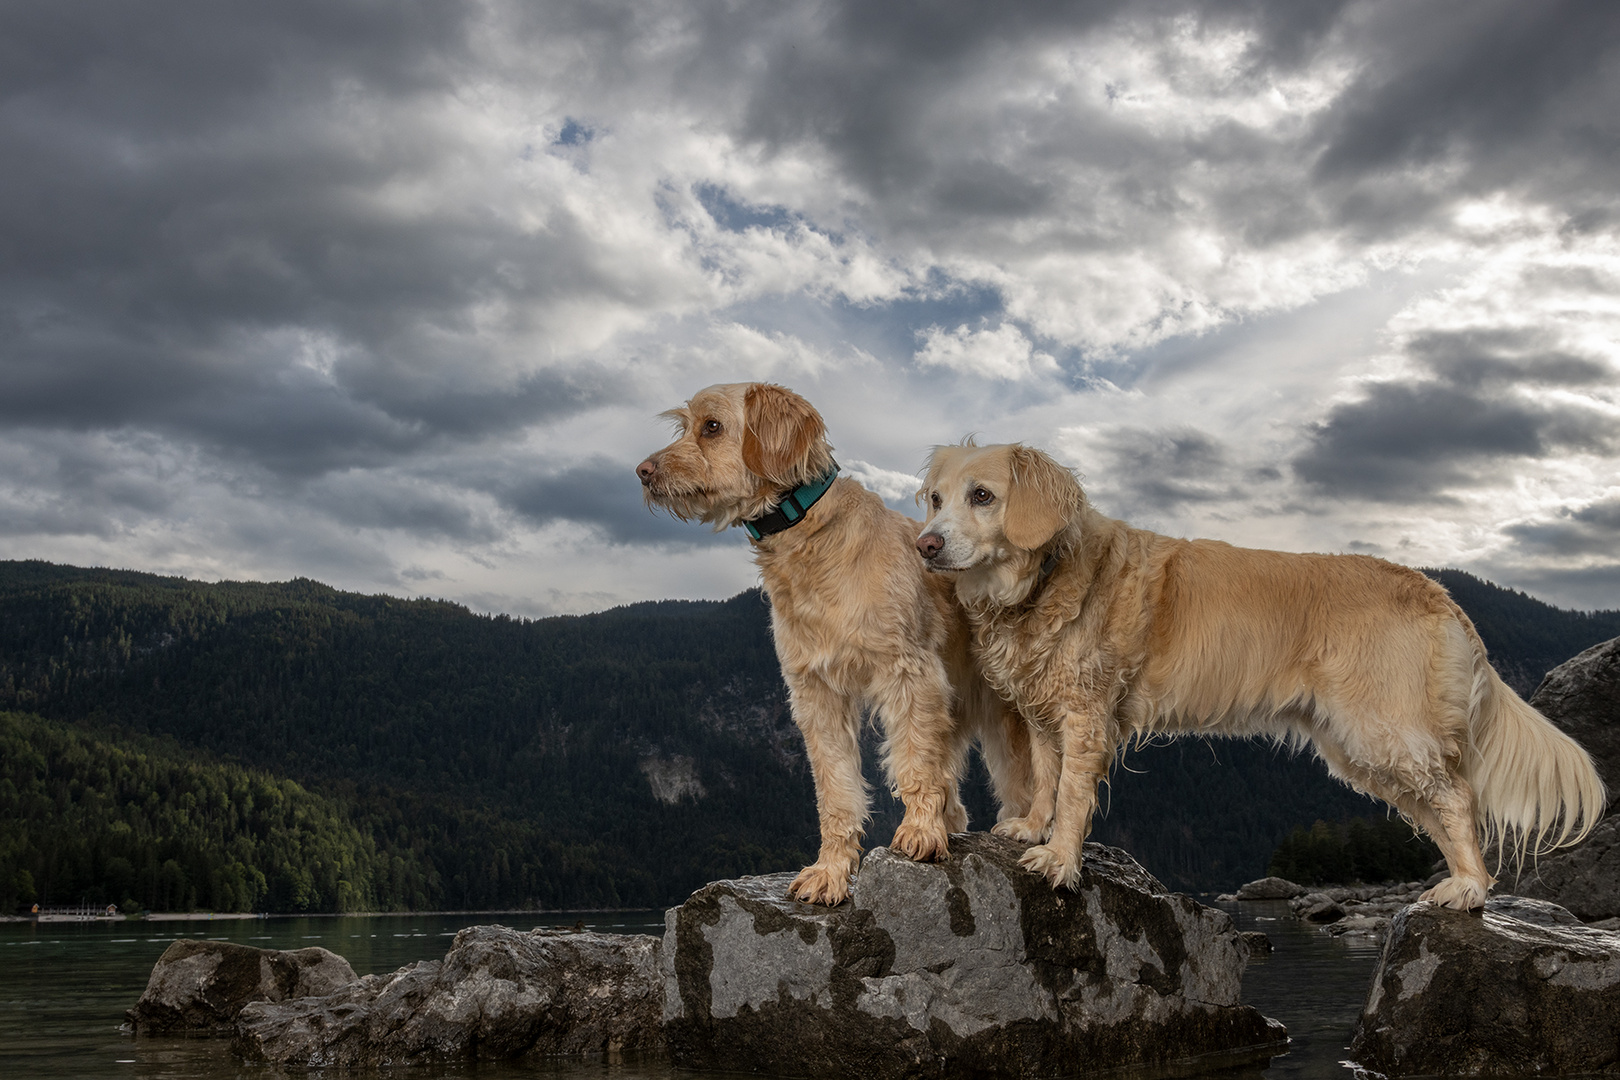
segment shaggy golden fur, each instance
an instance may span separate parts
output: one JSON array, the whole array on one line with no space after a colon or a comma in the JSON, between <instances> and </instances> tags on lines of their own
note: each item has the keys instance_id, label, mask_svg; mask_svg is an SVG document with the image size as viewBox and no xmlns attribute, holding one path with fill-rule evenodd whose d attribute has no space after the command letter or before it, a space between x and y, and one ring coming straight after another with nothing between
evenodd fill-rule
<instances>
[{"instance_id":1,"label":"shaggy golden fur","mask_svg":"<svg viewBox=\"0 0 1620 1080\"><path fill-rule=\"evenodd\" d=\"M1059 886L1075 884L1101 781L1117 751L1134 735L1183 732L1254 736L1313 746L1334 776L1391 804L1435 839L1451 873L1423 897L1460 910L1481 907L1493 882L1480 852L1482 834L1519 853L1577 841L1605 808L1604 789L1586 753L1499 680L1468 617L1438 585L1414 570L1367 556L1290 554L1166 537L1107 518L1090 507L1074 475L1042 452L1019 445L935 448L922 492L930 512L917 546L931 570L951 572L973 627L975 651L988 678L1063 755L1051 840L1027 851L1021 862Z\"/></svg>"},{"instance_id":2,"label":"shaggy golden fur","mask_svg":"<svg viewBox=\"0 0 1620 1080\"><path fill-rule=\"evenodd\" d=\"M919 861L947 854L947 833L967 828L957 784L969 742L978 737L1002 811L997 831L1030 841L1037 838L1026 825L1031 789L1048 790L1056 781L1056 754L1046 754L1041 777L1032 776L1029 732L975 670L969 655L967 626L947 580L926 574L912 547L919 525L849 478L839 478L794 527L751 543L771 607L773 635L796 723L804 737L817 793L821 843L818 859L794 880L789 893L808 902L837 904L847 897L869 809L859 758L858 731L863 708L872 707L881 726L885 770L907 810L890 846ZM753 383L711 386L664 415L679 424L680 437L642 462L637 471L649 504L720 529L767 514L790 490L826 474L833 462L822 418L804 398L777 385Z\"/></svg>"}]
</instances>

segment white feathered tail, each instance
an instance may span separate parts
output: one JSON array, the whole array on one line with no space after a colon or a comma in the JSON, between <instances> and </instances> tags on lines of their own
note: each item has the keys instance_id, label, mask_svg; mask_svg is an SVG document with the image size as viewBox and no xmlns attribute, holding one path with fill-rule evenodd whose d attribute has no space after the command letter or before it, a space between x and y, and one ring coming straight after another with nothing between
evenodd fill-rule
<instances>
[{"instance_id":1,"label":"white feathered tail","mask_svg":"<svg viewBox=\"0 0 1620 1080\"><path fill-rule=\"evenodd\" d=\"M1504 683L1489 664L1482 644L1476 640L1470 731L1473 752L1464 760L1463 774L1475 791L1481 837L1498 844L1499 859L1511 852L1515 862L1582 841L1604 813L1607 792L1587 752Z\"/></svg>"}]
</instances>

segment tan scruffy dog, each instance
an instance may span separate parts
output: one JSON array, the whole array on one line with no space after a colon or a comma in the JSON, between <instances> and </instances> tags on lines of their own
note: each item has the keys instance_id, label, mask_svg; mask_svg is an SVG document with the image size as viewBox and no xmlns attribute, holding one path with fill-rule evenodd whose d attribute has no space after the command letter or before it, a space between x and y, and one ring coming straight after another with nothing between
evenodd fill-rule
<instances>
[{"instance_id":1,"label":"tan scruffy dog","mask_svg":"<svg viewBox=\"0 0 1620 1080\"><path fill-rule=\"evenodd\" d=\"M796 723L804 736L817 794L821 842L818 859L792 882L790 895L813 903L836 904L847 898L869 811L857 736L863 707L873 707L884 735L884 766L906 810L890 846L918 860L945 856L948 833L967 828L957 786L969 742L979 738L1002 809L997 831L1029 841L1037 838L1026 819L1032 787L1045 790L1056 783L1056 754L1046 754L1043 777L1033 778L1028 731L976 672L969 657L966 626L947 581L925 573L912 545L919 525L837 471L821 415L801 396L771 383L713 385L664 415L680 425L680 437L642 462L637 470L648 503L685 520L747 527L771 610L773 634Z\"/></svg>"},{"instance_id":2,"label":"tan scruffy dog","mask_svg":"<svg viewBox=\"0 0 1620 1080\"><path fill-rule=\"evenodd\" d=\"M1481 832L1517 852L1580 840L1604 810L1605 791L1586 752L1500 681L1471 622L1440 586L1414 570L1367 556L1289 554L1158 535L1103 516L1090 507L1075 477L1045 454L1020 445L966 446L936 448L922 492L930 511L916 546L930 569L950 573L973 626L974 649L987 676L1063 754L1051 841L1026 852L1021 862L1058 885L1075 885L1098 789L1117 750L1133 735L1182 732L1253 736L1313 747L1334 776L1391 804L1434 838L1451 873L1422 897L1459 910L1481 907L1493 882L1480 853Z\"/></svg>"}]
</instances>

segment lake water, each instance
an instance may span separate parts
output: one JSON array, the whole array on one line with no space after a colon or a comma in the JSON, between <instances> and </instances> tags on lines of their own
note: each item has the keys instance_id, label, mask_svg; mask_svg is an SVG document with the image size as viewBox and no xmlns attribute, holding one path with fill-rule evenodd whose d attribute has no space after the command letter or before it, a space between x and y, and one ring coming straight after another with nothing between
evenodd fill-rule
<instances>
[{"instance_id":1,"label":"lake water","mask_svg":"<svg viewBox=\"0 0 1620 1080\"><path fill-rule=\"evenodd\" d=\"M0 924L0 1076L12 1080L63 1080L86 1077L141 1078L145 1080L271 1080L285 1073L232 1058L228 1039L133 1038L118 1031L125 1010L136 1002L158 957L177 937L210 938L269 948L325 947L347 958L358 974L389 972L411 962L442 957L455 933L467 926L493 922L524 928L583 924L598 931L663 934L662 911L602 914L321 917L232 921ZM1244 1000L1288 1025L1293 1045L1261 1074L1268 1080L1353 1076L1340 1065L1378 954L1374 946L1335 940L1291 918L1284 903L1221 905L1235 915L1240 929L1259 929L1271 936L1276 951L1251 963L1245 975ZM507 1078L540 1074L560 1080L693 1080L698 1074L655 1063L558 1060L539 1069L486 1064L391 1070L388 1075L414 1080L448 1077Z\"/></svg>"}]
</instances>

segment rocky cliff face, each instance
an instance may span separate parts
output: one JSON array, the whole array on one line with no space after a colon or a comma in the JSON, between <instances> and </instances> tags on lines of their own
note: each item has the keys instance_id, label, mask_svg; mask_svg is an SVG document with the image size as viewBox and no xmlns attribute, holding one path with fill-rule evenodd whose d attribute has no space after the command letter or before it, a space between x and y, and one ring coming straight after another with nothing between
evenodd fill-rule
<instances>
[{"instance_id":1,"label":"rocky cliff face","mask_svg":"<svg viewBox=\"0 0 1620 1080\"><path fill-rule=\"evenodd\" d=\"M880 848L866 858L848 904L831 910L784 899L791 873L712 884L669 913L663 951L665 1029L673 1061L684 1066L818 1076L908 1077L956 1074L1038 1077L1125 1066L1153 1067L1194 1058L1257 1059L1279 1051L1287 1036L1281 1026L1238 1002L1246 950L1226 914L1167 891L1124 852L1090 843L1079 893L1060 892L1016 866L1023 847L982 833L952 837L952 857L938 864L914 863Z\"/></svg>"}]
</instances>

